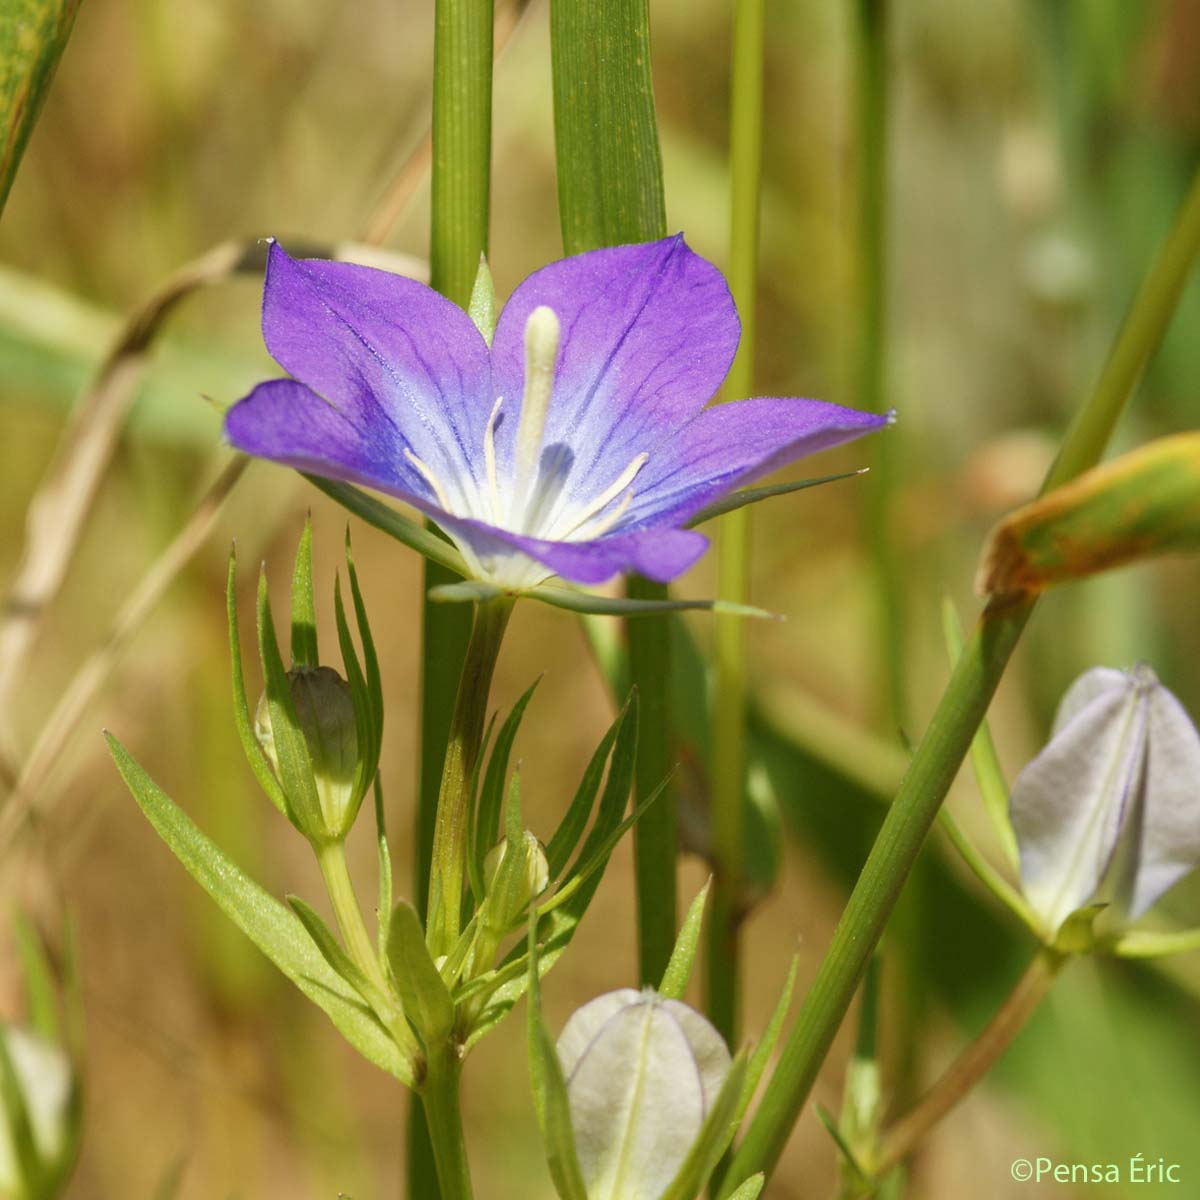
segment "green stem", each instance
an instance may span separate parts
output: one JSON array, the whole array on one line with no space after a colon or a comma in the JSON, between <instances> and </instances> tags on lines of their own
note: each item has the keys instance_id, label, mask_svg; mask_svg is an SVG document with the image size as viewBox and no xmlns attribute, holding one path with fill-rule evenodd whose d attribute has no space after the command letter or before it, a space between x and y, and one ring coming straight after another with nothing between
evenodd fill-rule
<instances>
[{"instance_id":1,"label":"green stem","mask_svg":"<svg viewBox=\"0 0 1200 1200\"><path fill-rule=\"evenodd\" d=\"M1040 1004L1068 957L1050 947L1042 947L1036 955L1012 992L977 1039L967 1047L934 1085L920 1098L911 1111L885 1133L877 1159L872 1165L873 1175L881 1177L903 1162L932 1129L967 1095L1004 1053Z\"/></svg>"},{"instance_id":2,"label":"green stem","mask_svg":"<svg viewBox=\"0 0 1200 1200\"><path fill-rule=\"evenodd\" d=\"M760 1170L773 1169L804 1104L919 851L968 750L1010 656L1036 604L1032 597L988 606L952 672L951 678L891 807L834 934L833 941L804 1002L761 1103L724 1178L721 1194L727 1196L735 1183ZM1160 342L1200 244L1200 170L1181 212L1134 302L1091 399L1070 430L1047 483L1055 487L1094 465L1102 454L1123 407L1148 358Z\"/></svg>"},{"instance_id":3,"label":"green stem","mask_svg":"<svg viewBox=\"0 0 1200 1200\"><path fill-rule=\"evenodd\" d=\"M504 597L477 604L451 723L437 807L428 907L427 938L434 957L450 953L461 931L461 908L468 850L471 782L481 748L491 682L503 637L513 606L513 599Z\"/></svg>"},{"instance_id":4,"label":"green stem","mask_svg":"<svg viewBox=\"0 0 1200 1200\"><path fill-rule=\"evenodd\" d=\"M490 200L494 0L435 0L431 190L431 286L466 309L481 256L488 251ZM445 758L454 703L453 680L459 675L469 634L469 616L463 605L431 603L429 590L457 579L446 568L425 560L423 583L419 786L414 829L415 897L422 918L429 889L440 781L438 772ZM432 1152L421 1106L411 1105L407 1141L408 1194L414 1200L437 1200L437 1185L432 1168Z\"/></svg>"},{"instance_id":5,"label":"green stem","mask_svg":"<svg viewBox=\"0 0 1200 1200\"><path fill-rule=\"evenodd\" d=\"M420 1093L436 1167L442 1200L471 1200L472 1190L461 1117L460 1102L461 1060L456 1047L450 1042L429 1055Z\"/></svg>"},{"instance_id":6,"label":"green stem","mask_svg":"<svg viewBox=\"0 0 1200 1200\"><path fill-rule=\"evenodd\" d=\"M674 945L677 923L677 817L674 793L669 786L658 801L645 810L633 829L637 905L639 978L644 986L656 986L665 970ZM638 690L638 750L635 774L635 799L639 805L662 787L673 769L673 743L670 704L670 629L663 621L634 619L627 622L630 678ZM661 599L667 595L665 586L632 576L626 586L630 598Z\"/></svg>"},{"instance_id":7,"label":"green stem","mask_svg":"<svg viewBox=\"0 0 1200 1200\"><path fill-rule=\"evenodd\" d=\"M729 1044L736 1044L739 1023L740 937L745 792L747 695L746 622L739 617L717 615L714 628L715 686L712 768L711 834L714 871L713 909L708 931L705 989L707 1013ZM763 72L765 0L738 0L734 12L731 98L730 178L731 182L729 281L741 321L741 341L725 388L729 399L743 398L753 392L763 130ZM717 553L718 597L741 605L749 600L750 510L748 506L720 517Z\"/></svg>"}]
</instances>

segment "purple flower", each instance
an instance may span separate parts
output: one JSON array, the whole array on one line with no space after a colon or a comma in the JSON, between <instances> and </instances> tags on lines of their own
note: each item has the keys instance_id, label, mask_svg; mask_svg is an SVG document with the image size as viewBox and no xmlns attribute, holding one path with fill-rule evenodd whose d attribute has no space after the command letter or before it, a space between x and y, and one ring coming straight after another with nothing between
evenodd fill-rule
<instances>
[{"instance_id":1,"label":"purple flower","mask_svg":"<svg viewBox=\"0 0 1200 1200\"><path fill-rule=\"evenodd\" d=\"M705 409L728 371L740 336L736 309L721 273L676 238L600 250L551 263L518 286L499 318L491 348L466 313L424 285L378 270L338 262L291 259L276 243L271 245L264 291L263 330L267 348L292 378L264 382L226 414L228 440L247 453L391 494L429 515L457 545L474 576L507 589L530 588L553 574L587 585L633 570L664 583L690 567L707 548L707 538L683 527L698 511L732 490L800 457L880 428L889 418L805 399L752 399Z\"/></svg>"}]
</instances>

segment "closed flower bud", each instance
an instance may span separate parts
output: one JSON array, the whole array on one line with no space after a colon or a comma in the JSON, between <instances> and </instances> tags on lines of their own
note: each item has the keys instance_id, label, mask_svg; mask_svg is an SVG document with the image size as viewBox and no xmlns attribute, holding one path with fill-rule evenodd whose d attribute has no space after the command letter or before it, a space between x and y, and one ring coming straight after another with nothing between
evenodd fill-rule
<instances>
[{"instance_id":1,"label":"closed flower bud","mask_svg":"<svg viewBox=\"0 0 1200 1200\"><path fill-rule=\"evenodd\" d=\"M307 747L324 829L302 831L311 836L343 837L352 825L363 796L356 785L359 762L359 749L354 704L349 684L331 667L294 667L287 676L299 727ZM255 734L277 777L284 783L266 694L259 701L255 719Z\"/></svg>"},{"instance_id":2,"label":"closed flower bud","mask_svg":"<svg viewBox=\"0 0 1200 1200\"><path fill-rule=\"evenodd\" d=\"M722 1037L705 1018L681 1002L647 991L625 989L602 996L579 1009L569 1020L557 1044L566 1084L577 1155L589 1200L656 1200L674 1179L695 1142L730 1067L730 1056Z\"/></svg>"},{"instance_id":3,"label":"closed flower bud","mask_svg":"<svg viewBox=\"0 0 1200 1200\"><path fill-rule=\"evenodd\" d=\"M495 903L495 911L489 914L489 919L497 926L506 929L521 919L529 903L544 892L549 883L549 867L544 848L534 834L526 829L516 860L505 865L509 858L508 838L502 839L487 855L484 862L484 878L487 898Z\"/></svg>"},{"instance_id":4,"label":"closed flower bud","mask_svg":"<svg viewBox=\"0 0 1200 1200\"><path fill-rule=\"evenodd\" d=\"M1017 777L1011 795L1011 815L1020 850L1020 870L1024 894L1052 937L1071 914L1090 905L1106 905L1118 923L1139 918L1182 877L1200 864L1200 736L1185 710L1147 665L1127 672L1102 667L1088 671L1070 688L1059 707L1049 744Z\"/></svg>"},{"instance_id":5,"label":"closed flower bud","mask_svg":"<svg viewBox=\"0 0 1200 1200\"><path fill-rule=\"evenodd\" d=\"M78 1111L75 1075L67 1054L54 1043L31 1031L12 1026L0 1028L14 1083L24 1110L34 1162L23 1159L14 1128L22 1116L0 1099L3 1120L0 1124L0 1200L24 1200L32 1195L47 1200L59 1194L69 1170L77 1142Z\"/></svg>"}]
</instances>

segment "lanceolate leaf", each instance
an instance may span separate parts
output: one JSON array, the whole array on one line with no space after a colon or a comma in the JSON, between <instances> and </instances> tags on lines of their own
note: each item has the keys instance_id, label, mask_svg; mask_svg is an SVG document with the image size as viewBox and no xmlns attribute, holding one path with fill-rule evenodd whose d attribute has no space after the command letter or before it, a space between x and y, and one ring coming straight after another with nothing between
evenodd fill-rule
<instances>
[{"instance_id":1,"label":"lanceolate leaf","mask_svg":"<svg viewBox=\"0 0 1200 1200\"><path fill-rule=\"evenodd\" d=\"M306 520L295 561L292 590L292 607L291 640L293 666L304 666L315 667L320 663L317 641L315 604L312 574L312 535L311 520Z\"/></svg>"},{"instance_id":2,"label":"lanceolate leaf","mask_svg":"<svg viewBox=\"0 0 1200 1200\"><path fill-rule=\"evenodd\" d=\"M658 990L665 997L681 1000L689 981L703 924L704 910L711 883L710 879L695 898L689 908L682 925L672 954Z\"/></svg>"},{"instance_id":3,"label":"lanceolate leaf","mask_svg":"<svg viewBox=\"0 0 1200 1200\"><path fill-rule=\"evenodd\" d=\"M71 32L80 0L8 0L0 24L0 156L0 207L2 211L22 155Z\"/></svg>"},{"instance_id":4,"label":"lanceolate leaf","mask_svg":"<svg viewBox=\"0 0 1200 1200\"><path fill-rule=\"evenodd\" d=\"M395 906L389 923L388 954L389 962L407 1014L427 1046L434 1044L448 1034L454 1021L454 1006L446 985L429 955L421 923L413 907L403 900Z\"/></svg>"},{"instance_id":5,"label":"lanceolate leaf","mask_svg":"<svg viewBox=\"0 0 1200 1200\"><path fill-rule=\"evenodd\" d=\"M1152 556L1200 550L1200 431L1164 438L1089 471L1005 518L992 530L983 557L976 586L984 594L1031 594L1047 587Z\"/></svg>"},{"instance_id":6,"label":"lanceolate leaf","mask_svg":"<svg viewBox=\"0 0 1200 1200\"><path fill-rule=\"evenodd\" d=\"M411 1087L414 1081L411 1063L403 1056L384 1028L345 982L327 964L298 917L244 874L147 775L122 745L112 735L107 735L110 751L130 791L153 826L192 877L261 951L325 1013L353 1046L369 1060Z\"/></svg>"},{"instance_id":7,"label":"lanceolate leaf","mask_svg":"<svg viewBox=\"0 0 1200 1200\"><path fill-rule=\"evenodd\" d=\"M555 1046L544 1022L541 1006L536 919L531 923L528 941L528 969L526 983L529 994L528 1017L529 1064L536 1111L555 1188L561 1200L588 1200L577 1156L566 1085Z\"/></svg>"}]
</instances>

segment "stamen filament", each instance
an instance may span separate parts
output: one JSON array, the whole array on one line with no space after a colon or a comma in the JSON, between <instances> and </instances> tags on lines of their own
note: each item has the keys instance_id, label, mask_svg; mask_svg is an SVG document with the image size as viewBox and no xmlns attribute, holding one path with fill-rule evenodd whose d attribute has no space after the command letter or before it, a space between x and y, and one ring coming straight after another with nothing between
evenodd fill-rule
<instances>
[{"instance_id":1,"label":"stamen filament","mask_svg":"<svg viewBox=\"0 0 1200 1200\"><path fill-rule=\"evenodd\" d=\"M410 463L416 468L432 489L439 504L447 513L452 511L447 494L441 482L435 473L418 457L406 446L403 453Z\"/></svg>"},{"instance_id":2,"label":"stamen filament","mask_svg":"<svg viewBox=\"0 0 1200 1200\"><path fill-rule=\"evenodd\" d=\"M555 522L544 536L566 540L577 534L579 530L631 485L648 459L648 454L644 452L637 454L615 481L581 511L569 512L563 515L570 525L560 533L558 527L564 523L562 518ZM632 497L631 491L623 500L617 513L603 526L609 529L628 507Z\"/></svg>"},{"instance_id":3,"label":"stamen filament","mask_svg":"<svg viewBox=\"0 0 1200 1200\"><path fill-rule=\"evenodd\" d=\"M496 398L484 435L484 451L486 475L492 520L497 522L500 518L500 501L497 474L495 446L495 426L502 404L502 397Z\"/></svg>"},{"instance_id":4,"label":"stamen filament","mask_svg":"<svg viewBox=\"0 0 1200 1200\"><path fill-rule=\"evenodd\" d=\"M574 540L583 541L598 538L615 526L628 510L633 498L634 492L632 487L625 492L616 508L609 515L587 522L585 517L583 522L578 523L563 535L562 540Z\"/></svg>"}]
</instances>

